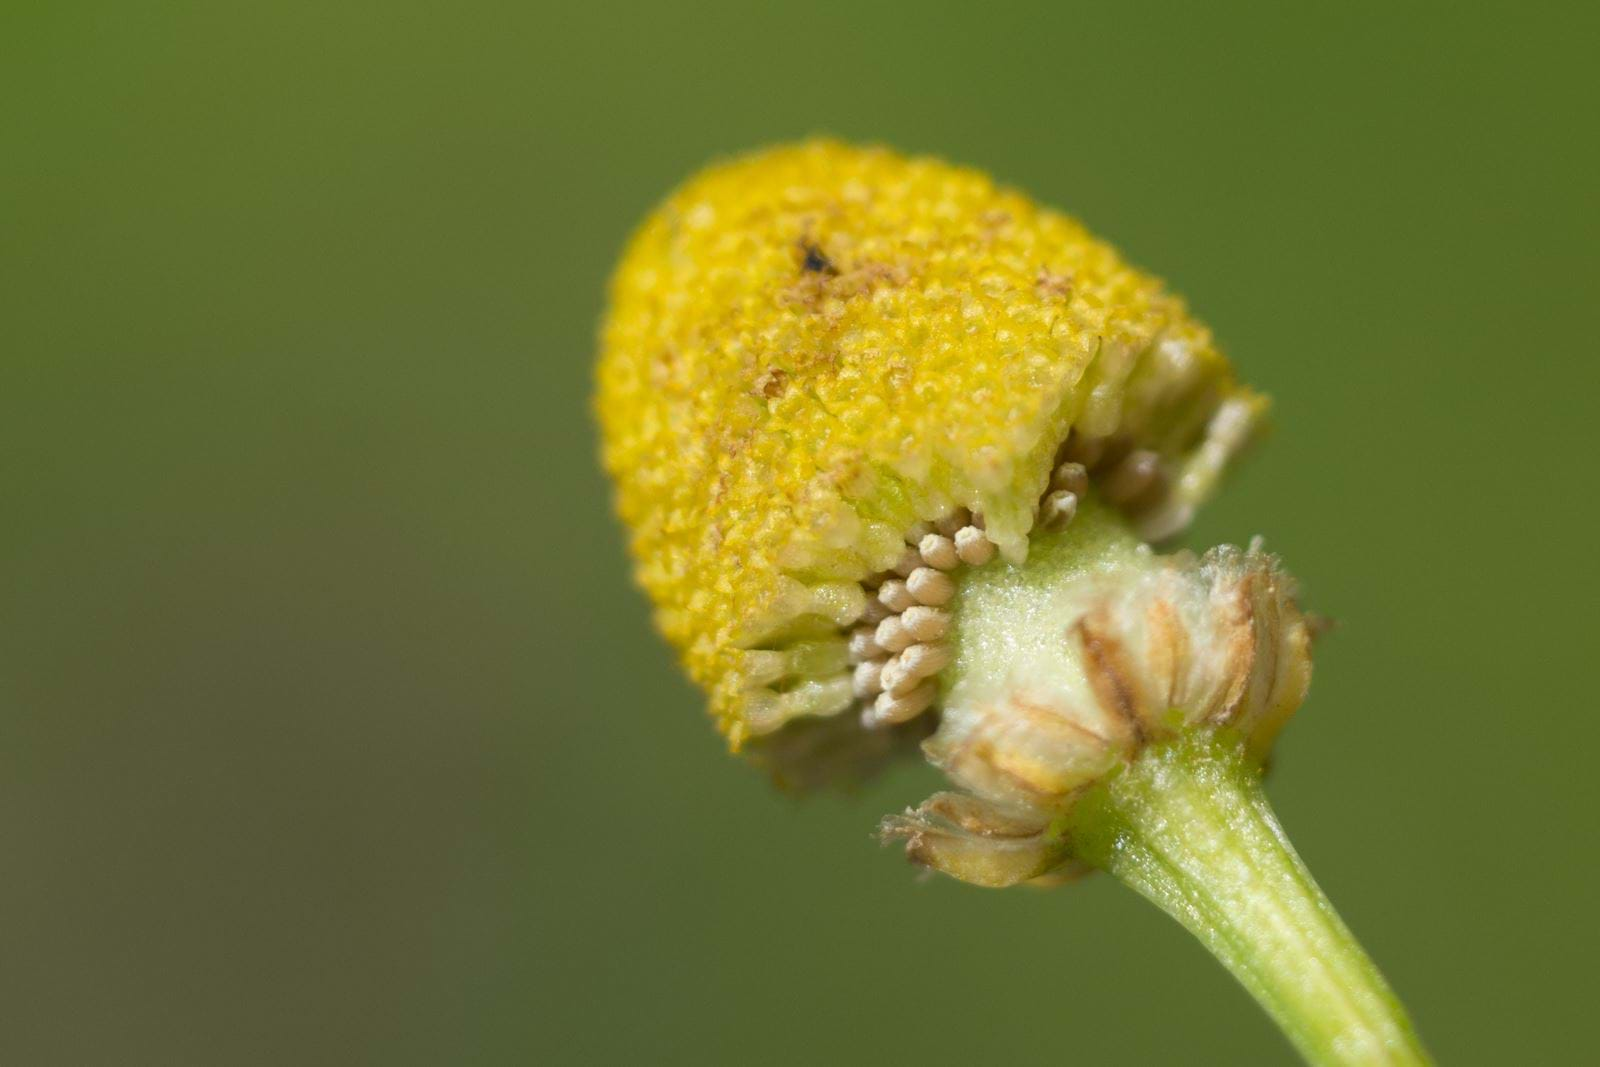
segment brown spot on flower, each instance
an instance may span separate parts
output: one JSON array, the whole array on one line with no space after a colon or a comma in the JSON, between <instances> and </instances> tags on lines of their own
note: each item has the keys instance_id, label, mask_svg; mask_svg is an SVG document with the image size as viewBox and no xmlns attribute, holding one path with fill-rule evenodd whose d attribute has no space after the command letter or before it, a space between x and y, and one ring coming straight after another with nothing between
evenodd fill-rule
<instances>
[{"instance_id":1,"label":"brown spot on flower","mask_svg":"<svg viewBox=\"0 0 1600 1067\"><path fill-rule=\"evenodd\" d=\"M1041 268L1036 282L1036 286L1041 295L1056 298L1066 302L1070 302L1073 290L1072 285L1074 276L1070 273L1054 273L1046 268Z\"/></svg>"},{"instance_id":2,"label":"brown spot on flower","mask_svg":"<svg viewBox=\"0 0 1600 1067\"><path fill-rule=\"evenodd\" d=\"M993 242L1013 221L1013 216L1011 212L1003 209L994 209L983 213L980 217L980 222L987 238Z\"/></svg>"},{"instance_id":3,"label":"brown spot on flower","mask_svg":"<svg viewBox=\"0 0 1600 1067\"><path fill-rule=\"evenodd\" d=\"M812 273L835 275L839 273L837 268L829 257L824 254L818 246L807 241L802 243L802 270Z\"/></svg>"},{"instance_id":4,"label":"brown spot on flower","mask_svg":"<svg viewBox=\"0 0 1600 1067\"><path fill-rule=\"evenodd\" d=\"M655 388L662 389L672 382L677 372L678 354L671 346L661 348L652 355L647 364L650 381Z\"/></svg>"},{"instance_id":5,"label":"brown spot on flower","mask_svg":"<svg viewBox=\"0 0 1600 1067\"><path fill-rule=\"evenodd\" d=\"M830 290L843 298L852 298L870 294L882 288L903 287L909 283L912 273L903 265L879 262L864 262L847 271L840 273Z\"/></svg>"},{"instance_id":6,"label":"brown spot on flower","mask_svg":"<svg viewBox=\"0 0 1600 1067\"><path fill-rule=\"evenodd\" d=\"M757 379L755 385L756 391L761 395L769 399L774 399L781 396L787 388L789 376L785 370L775 367L763 372Z\"/></svg>"}]
</instances>

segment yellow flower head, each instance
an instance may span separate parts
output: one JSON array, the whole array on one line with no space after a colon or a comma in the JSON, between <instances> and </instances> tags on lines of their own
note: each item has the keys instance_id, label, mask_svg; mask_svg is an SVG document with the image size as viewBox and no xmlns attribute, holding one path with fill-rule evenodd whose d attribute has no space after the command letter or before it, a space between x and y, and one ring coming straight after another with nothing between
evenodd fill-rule
<instances>
[{"instance_id":1,"label":"yellow flower head","mask_svg":"<svg viewBox=\"0 0 1600 1067\"><path fill-rule=\"evenodd\" d=\"M881 620L879 601L936 604L949 593L940 576L905 555L925 540L953 566L1027 554L1030 530L1071 495L1051 491L1065 454L1151 538L1180 529L1263 406L1236 383L1208 333L1156 279L1130 267L1079 224L972 170L880 149L816 141L768 150L710 168L675 192L636 232L614 277L602 338L597 401L605 464L617 483L617 506L630 531L638 578L655 603L657 623L710 696L712 714L735 746L800 716L836 714L854 705L864 690L852 683L851 628ZM932 690L898 686L925 707ZM940 625L931 611L913 617L930 630Z\"/></svg>"}]
</instances>

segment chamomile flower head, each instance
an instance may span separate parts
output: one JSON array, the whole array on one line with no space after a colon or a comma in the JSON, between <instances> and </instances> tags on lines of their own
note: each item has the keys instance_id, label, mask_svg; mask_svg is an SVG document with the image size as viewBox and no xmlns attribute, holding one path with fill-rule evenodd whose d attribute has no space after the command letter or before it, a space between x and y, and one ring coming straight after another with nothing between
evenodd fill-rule
<instances>
[{"instance_id":1,"label":"chamomile flower head","mask_svg":"<svg viewBox=\"0 0 1600 1067\"><path fill-rule=\"evenodd\" d=\"M733 159L690 179L641 225L617 269L602 333L597 399L604 451L640 583L727 739L795 786L861 776L915 742L954 787L881 822L881 835L920 865L984 887L1053 883L1099 868L1132 886L1194 932L1261 1002L1311 1063L1428 1063L1398 1003L1292 851L1260 788L1272 741L1308 691L1313 626L1297 605L1294 580L1261 546L1163 554L1151 547L1181 530L1255 426L1265 402L1243 386L1183 302L1077 223L976 171L879 149L816 140Z\"/></svg>"},{"instance_id":2,"label":"chamomile flower head","mask_svg":"<svg viewBox=\"0 0 1600 1067\"><path fill-rule=\"evenodd\" d=\"M994 558L1024 560L1034 529L1067 524L1088 487L1121 508L1147 539L1180 530L1246 436L1264 404L1236 382L1208 332L1157 279L1134 268L1075 221L969 168L830 141L812 141L755 153L711 167L675 191L635 233L614 276L601 342L597 398L605 465L616 483L616 505L629 530L637 578L655 604L657 624L708 696L713 717L735 747L799 718L864 711L868 727L902 722L937 704L955 577Z\"/></svg>"}]
</instances>

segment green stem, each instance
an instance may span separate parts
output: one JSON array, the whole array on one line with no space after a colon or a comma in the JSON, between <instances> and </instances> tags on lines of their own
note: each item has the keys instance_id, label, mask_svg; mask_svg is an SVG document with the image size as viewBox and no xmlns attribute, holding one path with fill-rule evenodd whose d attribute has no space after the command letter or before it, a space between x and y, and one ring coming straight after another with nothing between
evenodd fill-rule
<instances>
[{"instance_id":1,"label":"green stem","mask_svg":"<svg viewBox=\"0 0 1600 1067\"><path fill-rule=\"evenodd\" d=\"M1121 773L1097 788L1075 810L1069 830L1077 857L1105 869L1164 910L1194 934L1263 1006L1309 1063L1322 1065L1431 1063L1401 1005L1313 879L1284 834L1261 789L1259 771L1244 758L1242 747L1200 730L1176 741L1150 746Z\"/></svg>"}]
</instances>

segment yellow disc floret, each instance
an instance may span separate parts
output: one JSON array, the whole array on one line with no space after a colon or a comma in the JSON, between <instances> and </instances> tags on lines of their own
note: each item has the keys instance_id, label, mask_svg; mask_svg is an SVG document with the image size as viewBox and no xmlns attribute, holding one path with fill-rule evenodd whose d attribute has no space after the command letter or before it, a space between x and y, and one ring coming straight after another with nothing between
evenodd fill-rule
<instances>
[{"instance_id":1,"label":"yellow disc floret","mask_svg":"<svg viewBox=\"0 0 1600 1067\"><path fill-rule=\"evenodd\" d=\"M1170 489L1139 516L1148 535L1167 535L1183 524L1260 408L1257 398L1235 385L1207 330L1155 279L1130 267L1082 226L973 170L820 140L766 151L708 169L684 186L641 225L616 272L602 338L597 405L620 514L629 526L638 579L656 604L658 624L711 697L712 712L734 745L801 715L830 715L853 705L847 632L868 609L867 581L895 567L919 526L966 508L1004 557L1022 559L1064 441L1110 442L1167 465Z\"/></svg>"}]
</instances>

